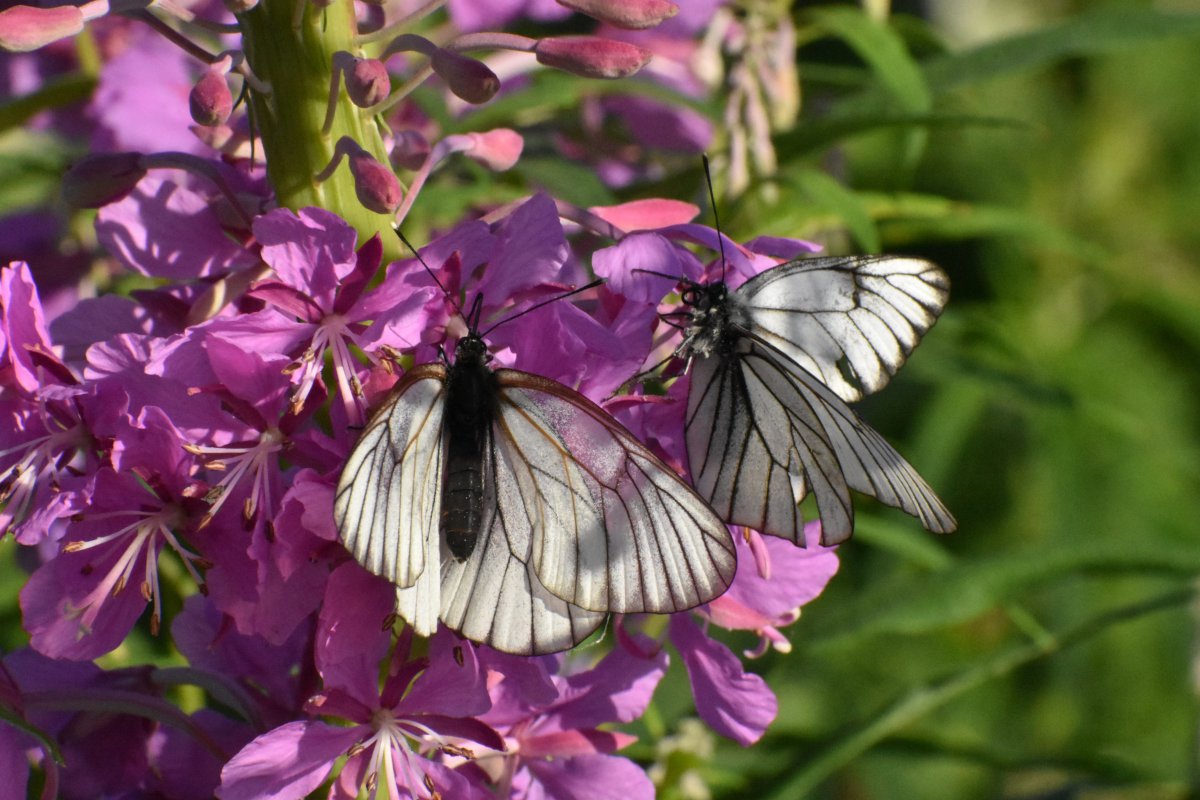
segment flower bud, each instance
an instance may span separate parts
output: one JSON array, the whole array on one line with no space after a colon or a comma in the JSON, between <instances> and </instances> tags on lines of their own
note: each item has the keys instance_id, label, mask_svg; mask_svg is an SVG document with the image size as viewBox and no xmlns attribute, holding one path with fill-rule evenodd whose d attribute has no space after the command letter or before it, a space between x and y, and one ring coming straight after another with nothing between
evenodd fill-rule
<instances>
[{"instance_id":1,"label":"flower bud","mask_svg":"<svg viewBox=\"0 0 1200 800\"><path fill-rule=\"evenodd\" d=\"M413 170L419 169L430 153L431 147L425 136L415 130L404 130L395 134L394 141L390 154L390 160L395 167Z\"/></svg>"},{"instance_id":2,"label":"flower bud","mask_svg":"<svg viewBox=\"0 0 1200 800\"><path fill-rule=\"evenodd\" d=\"M455 95L469 103L482 104L491 100L500 88L499 78L482 62L449 50L439 48L431 54L431 67L447 84L450 89Z\"/></svg>"},{"instance_id":3,"label":"flower bud","mask_svg":"<svg viewBox=\"0 0 1200 800\"><path fill-rule=\"evenodd\" d=\"M334 157L329 166L318 175L318 179L326 179L344 155L348 160L349 168L353 177L356 195L360 203L369 210L381 214L394 214L402 202L403 193L398 179L388 166L382 164L350 137L344 136L336 144Z\"/></svg>"},{"instance_id":4,"label":"flower bud","mask_svg":"<svg viewBox=\"0 0 1200 800\"><path fill-rule=\"evenodd\" d=\"M680 11L676 4L667 0L556 0L561 5L620 28L633 29L640 29L652 27L675 16Z\"/></svg>"},{"instance_id":5,"label":"flower bud","mask_svg":"<svg viewBox=\"0 0 1200 800\"><path fill-rule=\"evenodd\" d=\"M585 77L612 79L626 77L637 72L651 59L650 51L628 43L591 36L548 37L537 42L534 50L538 63Z\"/></svg>"},{"instance_id":6,"label":"flower bud","mask_svg":"<svg viewBox=\"0 0 1200 800\"><path fill-rule=\"evenodd\" d=\"M62 196L67 205L74 208L99 208L120 199L130 193L139 181L147 173L140 154L135 152L94 154L86 156L74 164L66 173L62 182Z\"/></svg>"},{"instance_id":7,"label":"flower bud","mask_svg":"<svg viewBox=\"0 0 1200 800\"><path fill-rule=\"evenodd\" d=\"M225 123L230 117L233 107L233 98L223 74L213 70L207 70L193 87L189 95L189 107L192 118L198 125L210 127Z\"/></svg>"},{"instance_id":8,"label":"flower bud","mask_svg":"<svg viewBox=\"0 0 1200 800\"><path fill-rule=\"evenodd\" d=\"M468 134L472 139L472 146L463 153L473 160L494 171L501 172L510 169L518 161L523 149L523 138L512 129L501 128L485 132Z\"/></svg>"},{"instance_id":9,"label":"flower bud","mask_svg":"<svg viewBox=\"0 0 1200 800\"><path fill-rule=\"evenodd\" d=\"M19 5L0 11L0 49L12 52L28 52L58 40L78 34L84 29L84 17L82 11L74 6L62 6L51 8L39 8L30 6Z\"/></svg>"},{"instance_id":10,"label":"flower bud","mask_svg":"<svg viewBox=\"0 0 1200 800\"><path fill-rule=\"evenodd\" d=\"M368 108L378 104L388 97L391 89L390 77L383 62L377 59L363 58L354 58L347 66L343 74L347 93L352 102L360 108Z\"/></svg>"}]
</instances>

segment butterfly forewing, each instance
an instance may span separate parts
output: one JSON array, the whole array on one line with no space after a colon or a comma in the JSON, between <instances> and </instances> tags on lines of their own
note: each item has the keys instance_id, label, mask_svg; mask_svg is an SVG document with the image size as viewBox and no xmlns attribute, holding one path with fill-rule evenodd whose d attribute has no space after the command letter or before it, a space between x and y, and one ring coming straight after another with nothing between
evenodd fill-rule
<instances>
[{"instance_id":1,"label":"butterfly forewing","mask_svg":"<svg viewBox=\"0 0 1200 800\"><path fill-rule=\"evenodd\" d=\"M361 434L343 470L335 493L334 519L346 547L366 569L402 587L412 587L426 569L428 552L426 541L438 531L442 493L444 389L445 367L429 363L413 369L403 377Z\"/></svg>"},{"instance_id":2,"label":"butterfly forewing","mask_svg":"<svg viewBox=\"0 0 1200 800\"><path fill-rule=\"evenodd\" d=\"M551 593L581 608L627 613L679 611L709 601L723 592L733 577L737 562L730 534L718 516L671 469L591 401L554 382L512 369L497 372L503 391L497 430L497 452L514 479L508 484L520 493L506 501L542 524L532 526L531 557L539 578Z\"/></svg>"},{"instance_id":3,"label":"butterfly forewing","mask_svg":"<svg viewBox=\"0 0 1200 800\"><path fill-rule=\"evenodd\" d=\"M749 333L773 346L816 377L850 403L885 386L940 313L948 296L948 279L938 267L921 259L887 256L858 258L804 258L764 271L737 289L736 296L747 309L750 320Z\"/></svg>"}]
</instances>

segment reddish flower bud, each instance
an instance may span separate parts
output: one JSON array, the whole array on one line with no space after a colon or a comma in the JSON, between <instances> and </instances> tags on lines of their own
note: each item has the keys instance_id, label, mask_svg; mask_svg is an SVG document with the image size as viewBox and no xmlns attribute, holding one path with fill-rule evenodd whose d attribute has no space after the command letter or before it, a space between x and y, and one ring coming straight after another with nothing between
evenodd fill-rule
<instances>
[{"instance_id":1,"label":"reddish flower bud","mask_svg":"<svg viewBox=\"0 0 1200 800\"><path fill-rule=\"evenodd\" d=\"M404 130L396 134L390 156L391 161L394 166L411 170L419 169L425 161L431 151L431 147L428 141L421 133L411 130Z\"/></svg>"},{"instance_id":2,"label":"reddish flower bud","mask_svg":"<svg viewBox=\"0 0 1200 800\"><path fill-rule=\"evenodd\" d=\"M613 79L626 77L637 72L651 59L650 51L628 43L589 36L548 37L538 41L534 49L538 62L568 72L585 77Z\"/></svg>"},{"instance_id":3,"label":"reddish flower bud","mask_svg":"<svg viewBox=\"0 0 1200 800\"><path fill-rule=\"evenodd\" d=\"M632 29L640 29L652 27L675 16L680 11L676 4L667 0L556 0L559 4L586 15L621 28Z\"/></svg>"},{"instance_id":4,"label":"reddish flower bud","mask_svg":"<svg viewBox=\"0 0 1200 800\"><path fill-rule=\"evenodd\" d=\"M129 152L95 154L86 156L74 164L65 175L62 182L62 197L68 206L76 208L99 208L120 199L128 194L146 173L141 154Z\"/></svg>"},{"instance_id":5,"label":"reddish flower bud","mask_svg":"<svg viewBox=\"0 0 1200 800\"><path fill-rule=\"evenodd\" d=\"M378 104L388 97L391 89L390 77L382 61L368 58L354 58L343 72L347 94L353 103L360 108L368 108Z\"/></svg>"},{"instance_id":6,"label":"reddish flower bud","mask_svg":"<svg viewBox=\"0 0 1200 800\"><path fill-rule=\"evenodd\" d=\"M381 163L349 137L342 137L336 145L334 158L330 165L317 177L321 179L326 178L344 155L348 160L349 168L354 179L356 195L360 203L369 210L381 214L394 214L402 202L403 194L399 181L389 167Z\"/></svg>"},{"instance_id":7,"label":"reddish flower bud","mask_svg":"<svg viewBox=\"0 0 1200 800\"><path fill-rule=\"evenodd\" d=\"M205 72L193 87L189 95L189 107L192 118L198 125L211 127L225 123L230 117L233 107L233 98L223 74L210 70Z\"/></svg>"},{"instance_id":8,"label":"reddish flower bud","mask_svg":"<svg viewBox=\"0 0 1200 800\"><path fill-rule=\"evenodd\" d=\"M454 94L469 103L482 104L491 100L500 88L499 78L482 62L449 50L439 48L431 54L431 68L443 79Z\"/></svg>"},{"instance_id":9,"label":"reddish flower bud","mask_svg":"<svg viewBox=\"0 0 1200 800\"><path fill-rule=\"evenodd\" d=\"M28 52L60 39L75 35L81 32L84 26L84 16L79 8L72 6L45 8L17 5L0 12L0 49L12 52Z\"/></svg>"},{"instance_id":10,"label":"reddish flower bud","mask_svg":"<svg viewBox=\"0 0 1200 800\"><path fill-rule=\"evenodd\" d=\"M468 134L472 139L472 146L463 153L493 171L506 171L516 164L523 150L523 138L512 129L501 128L485 132Z\"/></svg>"}]
</instances>

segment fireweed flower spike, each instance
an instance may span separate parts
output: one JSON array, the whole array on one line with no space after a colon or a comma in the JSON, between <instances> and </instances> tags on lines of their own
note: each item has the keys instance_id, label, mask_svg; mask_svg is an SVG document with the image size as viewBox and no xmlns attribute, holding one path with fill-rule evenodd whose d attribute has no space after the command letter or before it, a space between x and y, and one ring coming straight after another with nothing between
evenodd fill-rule
<instances>
[{"instance_id":1,"label":"fireweed flower spike","mask_svg":"<svg viewBox=\"0 0 1200 800\"><path fill-rule=\"evenodd\" d=\"M619 753L634 737L616 728L642 716L672 657L685 665L700 718L739 743L755 741L774 714L773 694L716 635L719 628L753 631L760 651L787 648L783 628L834 572L836 556L825 550L797 551L737 530L740 567L728 596L664 624L634 615L612 621L599 644L551 657L523 660L471 645L443 629L424 641L394 617L395 589L354 564L332 525L335 483L368 413L412 364L439 360L438 345L463 335L458 309L479 297L484 326L603 276L608 284L538 308L488 333L495 364L540 373L604 405L669 464L682 471L686 376L656 395L619 392L639 370L669 354L674 330L660 323L664 292L641 268L701 279L709 269L690 248L718 243L688 203L658 199L583 209L526 188L525 173L496 178L493 198L474 180L460 205L444 202L451 181L517 168L528 140L544 154L558 130L471 129L471 109L528 83L511 77L549 66L575 76L610 79L679 68L650 58L655 42L684 35L698 48L695 5L652 0L434 0L366 7L349 1L233 0L192 12L174 3L112 0L47 9L19 6L0 12L0 45L41 66L83 55L98 87L83 113L57 108L36 122L62 137L89 136L63 185L71 208L92 208L102 258L81 258L76 279L56 280L40 257L0 267L0 528L12 534L31 573L18 597L31 648L0 657L0 705L16 727L0 721L0 766L70 800L101 795L246 798L355 797L589 797L596 785L630 799L654 796L642 767ZM521 15L558 20L578 11L601 21L587 37L517 37L502 26ZM740 281L788 254L725 241L731 277ZM89 661L126 663L152 633L173 665L102 669ZM172 683L194 684L221 706L186 714L173 703ZM390 229L399 222L424 234L422 254L437 280L400 248ZM94 47L37 49L84 29ZM585 113L613 97L585 92Z\"/></svg>"}]
</instances>

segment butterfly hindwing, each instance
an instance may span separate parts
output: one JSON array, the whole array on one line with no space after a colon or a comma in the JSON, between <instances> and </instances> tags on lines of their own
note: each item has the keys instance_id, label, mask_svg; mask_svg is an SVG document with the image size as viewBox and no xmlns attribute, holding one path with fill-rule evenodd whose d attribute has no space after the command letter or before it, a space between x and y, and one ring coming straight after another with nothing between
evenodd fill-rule
<instances>
[{"instance_id":1,"label":"butterfly hindwing","mask_svg":"<svg viewBox=\"0 0 1200 800\"><path fill-rule=\"evenodd\" d=\"M711 508L664 463L590 400L550 380L514 370L497 372L502 388L501 412L497 424L497 452L514 477L508 485L518 490L508 501L542 523L531 528L531 558L541 582L555 595L583 608L624 613L652 612L665 613L694 607L721 594L732 579L737 564L734 549L728 530Z\"/></svg>"},{"instance_id":2,"label":"butterfly hindwing","mask_svg":"<svg viewBox=\"0 0 1200 800\"><path fill-rule=\"evenodd\" d=\"M744 335L732 353L699 360L693 372L687 420L689 460L696 486L726 520L801 542L801 520L796 505L810 492L814 493L822 525L822 543L831 546L849 538L854 524L849 488L915 515L927 529L936 532L953 531L955 520L926 482L880 435L862 421L837 394L769 344Z\"/></svg>"},{"instance_id":3,"label":"butterfly hindwing","mask_svg":"<svg viewBox=\"0 0 1200 800\"><path fill-rule=\"evenodd\" d=\"M727 523L742 525L803 543L803 520L797 503L811 491L815 492L826 538L836 542L848 537L852 527L853 509L837 455L825 431L820 416L778 362L751 352L753 344L744 340L736 353L697 360L692 373L686 422L686 435L689 464L695 486Z\"/></svg>"},{"instance_id":4,"label":"butterfly hindwing","mask_svg":"<svg viewBox=\"0 0 1200 800\"><path fill-rule=\"evenodd\" d=\"M749 315L749 332L780 351L850 403L882 388L899 368L940 313L948 297L948 278L936 265L918 258L878 256L802 258L765 271L743 284L735 293Z\"/></svg>"}]
</instances>

